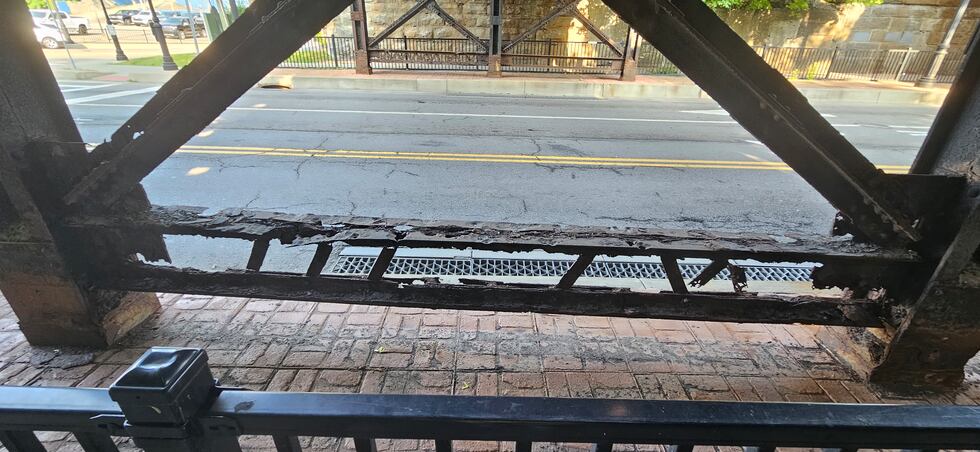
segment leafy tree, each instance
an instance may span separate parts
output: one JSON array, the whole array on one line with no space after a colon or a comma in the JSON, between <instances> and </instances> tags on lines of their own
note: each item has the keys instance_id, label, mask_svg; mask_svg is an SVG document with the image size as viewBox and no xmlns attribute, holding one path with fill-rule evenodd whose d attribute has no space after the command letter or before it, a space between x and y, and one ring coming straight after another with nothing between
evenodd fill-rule
<instances>
[{"instance_id":1,"label":"leafy tree","mask_svg":"<svg viewBox=\"0 0 980 452\"><path fill-rule=\"evenodd\" d=\"M784 8L796 13L803 13L809 9L811 0L703 0L710 8L719 9L761 11L767 11L776 8ZM853 4L874 5L881 4L884 0L827 0L828 3L837 4Z\"/></svg>"},{"instance_id":2,"label":"leafy tree","mask_svg":"<svg viewBox=\"0 0 980 452\"><path fill-rule=\"evenodd\" d=\"M49 5L47 0L27 0L26 2L29 8L34 9L48 9Z\"/></svg>"}]
</instances>

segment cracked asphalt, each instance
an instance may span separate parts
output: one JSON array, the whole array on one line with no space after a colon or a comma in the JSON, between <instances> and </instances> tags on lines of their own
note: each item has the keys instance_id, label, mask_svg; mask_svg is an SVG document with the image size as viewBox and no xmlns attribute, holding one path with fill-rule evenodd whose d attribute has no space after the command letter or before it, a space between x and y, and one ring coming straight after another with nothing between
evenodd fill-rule
<instances>
[{"instance_id":1,"label":"cracked asphalt","mask_svg":"<svg viewBox=\"0 0 980 452\"><path fill-rule=\"evenodd\" d=\"M344 91L253 89L187 145L199 150L175 154L143 181L152 203L260 209L293 212L432 219L436 218L585 225L702 228L763 232L790 231L821 234L828 232L835 210L793 172L753 169L780 160L735 123L712 100L648 100L538 99ZM911 164L937 109L933 107L835 103L816 105L873 163L898 167ZM94 86L82 93L66 92L66 98L92 96L98 99L69 105L87 143L103 141L150 96L146 93L112 97L110 93L137 90L151 85L125 83L99 88ZM170 240L177 262L206 268L244 265L249 250L237 243L202 249L195 238ZM611 159L652 159L724 162L733 168L646 167L604 163ZM370 159L321 154L338 150L372 151ZM277 255L273 246L269 268L292 265L293 257ZM596 159L596 164L562 164L560 158ZM417 157L424 153L463 155L439 160ZM247 154L249 148L291 150ZM409 153L392 158L379 153Z\"/></svg>"}]
</instances>

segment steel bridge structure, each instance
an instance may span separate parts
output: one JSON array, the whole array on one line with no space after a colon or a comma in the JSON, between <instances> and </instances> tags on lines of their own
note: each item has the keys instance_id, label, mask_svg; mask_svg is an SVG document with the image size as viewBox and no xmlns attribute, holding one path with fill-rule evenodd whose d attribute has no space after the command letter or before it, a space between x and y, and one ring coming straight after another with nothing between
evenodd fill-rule
<instances>
[{"instance_id":1,"label":"steel bridge structure","mask_svg":"<svg viewBox=\"0 0 980 452\"><path fill-rule=\"evenodd\" d=\"M377 305L762 323L792 323L886 329L884 342L861 344L873 359L872 380L888 383L956 385L963 377L963 365L980 350L980 265L977 258L980 230L980 53L973 47L909 174L889 175L879 170L821 116L802 95L701 2L672 0L604 0L637 34L660 51L838 210L832 236L768 235L630 228L595 228L548 225L280 214L232 208L208 216L199 208L151 205L139 182L348 6L353 6L357 45L363 59L381 36L369 41L363 21L364 0L255 0L227 30L167 83L105 142L88 153L33 34L26 6L19 0L0 1L0 288L18 317L21 329L32 344L105 345L118 339L159 307L154 292L240 296ZM575 255L578 259L556 285L505 284L471 280L450 284L431 279L399 280L384 276L397 248L446 248L503 251L541 250ZM586 287L574 284L589 264L598 256L659 256L672 289L657 293ZM253 243L244 271L200 271L150 263L170 260L164 234L232 238ZM843 297L762 295L738 284L736 260L820 263L811 276L815 288L843 288ZM337 243L383 249L366 277L322 275L325 264ZM317 248L305 274L263 271L263 261L270 246L308 246ZM492 38L484 50L491 70L498 67L505 50L500 33L501 0L492 0ZM730 292L696 291L692 289L727 268L737 277ZM684 280L676 261L699 257L713 262L691 281ZM441 11L435 0L422 0L406 16L425 9Z\"/></svg>"}]
</instances>

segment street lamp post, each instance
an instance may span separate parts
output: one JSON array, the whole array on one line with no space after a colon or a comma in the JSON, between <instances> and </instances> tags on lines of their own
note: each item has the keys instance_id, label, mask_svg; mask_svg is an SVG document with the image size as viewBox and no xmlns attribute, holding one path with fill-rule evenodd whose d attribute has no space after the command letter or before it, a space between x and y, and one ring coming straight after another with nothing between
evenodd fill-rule
<instances>
[{"instance_id":1,"label":"street lamp post","mask_svg":"<svg viewBox=\"0 0 980 452\"><path fill-rule=\"evenodd\" d=\"M916 86L923 87L930 87L937 83L937 76L948 53L949 48L956 31L970 3L970 0L962 0L954 17L951 22L943 40L938 46L928 71L916 84Z\"/></svg>"},{"instance_id":2,"label":"street lamp post","mask_svg":"<svg viewBox=\"0 0 980 452\"><path fill-rule=\"evenodd\" d=\"M116 61L127 61L128 59L122 49L115 29L106 7L104 0L99 0L106 19L106 29L112 40L116 50Z\"/></svg>"},{"instance_id":3,"label":"street lamp post","mask_svg":"<svg viewBox=\"0 0 980 452\"><path fill-rule=\"evenodd\" d=\"M55 23L59 30L63 35L64 40L67 49L67 44L73 44L75 43L72 39L68 30L61 17L60 12L54 4L53 0L48 1L49 8L53 15L55 20Z\"/></svg>"},{"instance_id":4,"label":"street lamp post","mask_svg":"<svg viewBox=\"0 0 980 452\"><path fill-rule=\"evenodd\" d=\"M152 0L146 0L151 13L152 18L149 25L150 25L153 35L160 45L162 54L162 68L166 71L174 71L178 69L169 51L163 31L153 5Z\"/></svg>"}]
</instances>

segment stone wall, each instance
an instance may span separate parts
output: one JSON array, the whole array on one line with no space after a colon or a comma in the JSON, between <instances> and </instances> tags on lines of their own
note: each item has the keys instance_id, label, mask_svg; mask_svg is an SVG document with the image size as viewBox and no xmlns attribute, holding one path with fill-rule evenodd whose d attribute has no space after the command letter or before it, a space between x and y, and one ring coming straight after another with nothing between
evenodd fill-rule
<instances>
[{"instance_id":1,"label":"stone wall","mask_svg":"<svg viewBox=\"0 0 980 452\"><path fill-rule=\"evenodd\" d=\"M840 6L819 2L803 17L795 17L785 10L766 12L719 12L723 19L752 45L823 47L843 45L853 48L902 48L931 49L940 41L958 4L959 0L886 0L885 4L876 6L850 5ZM504 40L518 35L546 14L555 3L551 0L504 0ZM489 36L489 0L440 0L439 5L478 36ZM429 11L424 11L394 33L393 37L427 37L444 38L461 37L458 33ZM366 0L371 35L380 32L409 9L416 0ZM598 0L583 0L577 7L615 40L620 41L625 37L626 26ZM561 16L540 31L534 38L576 41L596 41L578 21L568 16ZM954 48L964 48L980 18L980 5L970 8L954 39ZM325 33L346 36L351 34L349 15L345 14L325 29Z\"/></svg>"}]
</instances>

